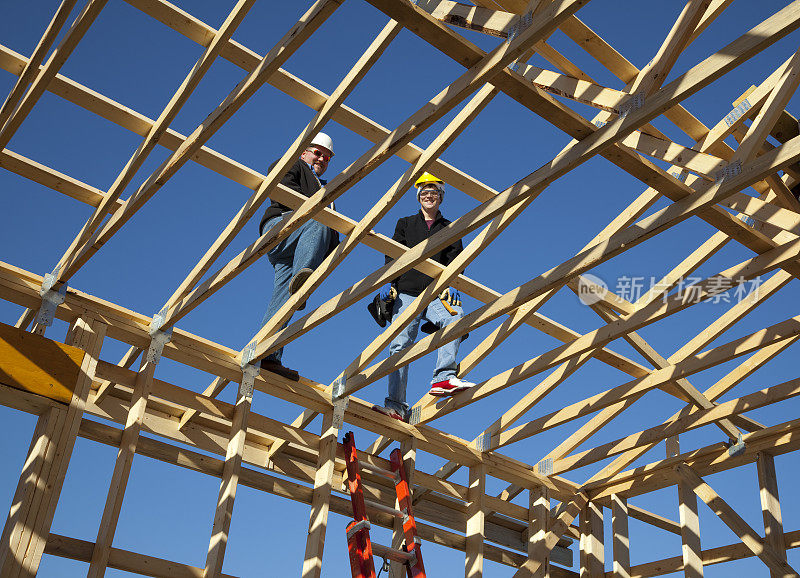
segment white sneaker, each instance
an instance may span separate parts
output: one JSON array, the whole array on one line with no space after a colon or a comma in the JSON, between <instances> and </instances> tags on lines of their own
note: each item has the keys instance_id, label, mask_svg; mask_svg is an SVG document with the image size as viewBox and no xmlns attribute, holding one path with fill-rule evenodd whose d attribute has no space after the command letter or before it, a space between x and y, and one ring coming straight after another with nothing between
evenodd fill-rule
<instances>
[{"instance_id":1,"label":"white sneaker","mask_svg":"<svg viewBox=\"0 0 800 578\"><path fill-rule=\"evenodd\" d=\"M433 383L428 393L433 396L442 397L455 395L455 394L475 386L477 384L460 379L456 377L453 377L446 380Z\"/></svg>"}]
</instances>

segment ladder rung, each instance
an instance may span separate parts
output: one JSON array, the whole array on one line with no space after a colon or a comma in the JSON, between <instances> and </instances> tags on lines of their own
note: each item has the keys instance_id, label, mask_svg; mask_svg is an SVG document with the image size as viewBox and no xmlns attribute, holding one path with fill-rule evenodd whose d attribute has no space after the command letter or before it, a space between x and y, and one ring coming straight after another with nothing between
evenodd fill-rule
<instances>
[{"instance_id":1,"label":"ladder rung","mask_svg":"<svg viewBox=\"0 0 800 578\"><path fill-rule=\"evenodd\" d=\"M370 500L364 500L367 510L371 509L374 510L391 515L400 519L403 519L405 515L402 511Z\"/></svg>"},{"instance_id":2,"label":"ladder rung","mask_svg":"<svg viewBox=\"0 0 800 578\"><path fill-rule=\"evenodd\" d=\"M413 564L417 557L412 553L406 552L402 550L394 549L380 544L374 543L372 546L373 555L374 555L380 558L387 559L404 564L410 563Z\"/></svg>"},{"instance_id":3,"label":"ladder rung","mask_svg":"<svg viewBox=\"0 0 800 578\"><path fill-rule=\"evenodd\" d=\"M360 469L367 471L374 474L380 475L389 479L394 482L398 478L394 472L380 468L363 461L359 460Z\"/></svg>"}]
</instances>

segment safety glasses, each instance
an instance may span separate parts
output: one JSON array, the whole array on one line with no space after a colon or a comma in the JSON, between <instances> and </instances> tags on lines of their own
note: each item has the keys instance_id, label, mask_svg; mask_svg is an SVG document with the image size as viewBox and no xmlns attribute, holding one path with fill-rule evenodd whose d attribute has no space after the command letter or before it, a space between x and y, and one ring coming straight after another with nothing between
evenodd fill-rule
<instances>
[{"instance_id":1,"label":"safety glasses","mask_svg":"<svg viewBox=\"0 0 800 578\"><path fill-rule=\"evenodd\" d=\"M314 148L310 148L306 151L313 154L325 162L329 162L331 155L319 149Z\"/></svg>"}]
</instances>

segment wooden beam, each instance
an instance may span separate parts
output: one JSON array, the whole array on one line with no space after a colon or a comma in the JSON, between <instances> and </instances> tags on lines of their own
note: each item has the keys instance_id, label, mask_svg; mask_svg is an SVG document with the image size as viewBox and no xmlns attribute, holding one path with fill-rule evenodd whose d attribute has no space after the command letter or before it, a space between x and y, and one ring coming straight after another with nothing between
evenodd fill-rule
<instances>
[{"instance_id":1,"label":"wooden beam","mask_svg":"<svg viewBox=\"0 0 800 578\"><path fill-rule=\"evenodd\" d=\"M781 509L778 492L778 485L773 456L765 452L758 452L756 461L760 493L760 498L765 531L765 544L774 551L781 560L786 560L786 550L784 538ZM779 572L771 571L771 578L781 578Z\"/></svg>"},{"instance_id":2,"label":"wooden beam","mask_svg":"<svg viewBox=\"0 0 800 578\"><path fill-rule=\"evenodd\" d=\"M247 429L247 424L253 393L251 386L244 383L247 378L246 373L241 382L234 411L221 482L203 578L216 578L221 577L222 570L235 499L238 486Z\"/></svg>"},{"instance_id":3,"label":"wooden beam","mask_svg":"<svg viewBox=\"0 0 800 578\"><path fill-rule=\"evenodd\" d=\"M333 425L333 411L323 414L323 420L319 456L315 477L310 519L302 573L302 578L319 578L322 570L322 559L326 535L327 523L334 472L334 467L337 444L338 431Z\"/></svg>"},{"instance_id":4,"label":"wooden beam","mask_svg":"<svg viewBox=\"0 0 800 578\"><path fill-rule=\"evenodd\" d=\"M694 471L691 467L684 464L679 464L673 469L676 473L714 512L740 539L743 543L773 571L782 577L796 576L797 572L770 547L763 544L758 534Z\"/></svg>"},{"instance_id":5,"label":"wooden beam","mask_svg":"<svg viewBox=\"0 0 800 578\"><path fill-rule=\"evenodd\" d=\"M611 495L612 511L613 559L612 574L613 578L630 578L630 549L628 519L628 507L627 500L616 495Z\"/></svg>"},{"instance_id":6,"label":"wooden beam","mask_svg":"<svg viewBox=\"0 0 800 578\"><path fill-rule=\"evenodd\" d=\"M124 431L115 464L102 516L88 573L88 578L101 578L105 573L131 469L142 425L146 411L154 374L159 356L148 353L143 354L132 395Z\"/></svg>"},{"instance_id":7,"label":"wooden beam","mask_svg":"<svg viewBox=\"0 0 800 578\"><path fill-rule=\"evenodd\" d=\"M683 571L686 578L703 578L704 573L703 566L697 497L688 485L679 480L677 487L682 548ZM666 458L674 458L681 454L678 435L666 440Z\"/></svg>"},{"instance_id":8,"label":"wooden beam","mask_svg":"<svg viewBox=\"0 0 800 578\"><path fill-rule=\"evenodd\" d=\"M591 501L586 504L581 514L580 526L581 530L580 549L580 578L604 578L604 543L603 514L602 507Z\"/></svg>"},{"instance_id":9,"label":"wooden beam","mask_svg":"<svg viewBox=\"0 0 800 578\"><path fill-rule=\"evenodd\" d=\"M549 528L550 520L550 503L548 491L545 487L529 488L529 514L530 520L528 526L528 553L529 557L533 557L542 547ZM532 578L549 578L549 558L545 557L538 569L532 573Z\"/></svg>"},{"instance_id":10,"label":"wooden beam","mask_svg":"<svg viewBox=\"0 0 800 578\"><path fill-rule=\"evenodd\" d=\"M481 578L483 575L485 512L484 498L486 491L486 465L480 464L469 468L469 483L467 513L465 573L465 578Z\"/></svg>"}]
</instances>

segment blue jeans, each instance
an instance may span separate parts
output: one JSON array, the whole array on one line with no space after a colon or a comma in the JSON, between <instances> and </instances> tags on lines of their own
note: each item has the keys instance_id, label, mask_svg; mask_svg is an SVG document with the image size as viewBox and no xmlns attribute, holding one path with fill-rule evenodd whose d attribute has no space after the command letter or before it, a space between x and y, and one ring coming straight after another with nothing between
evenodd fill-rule
<instances>
[{"instance_id":1,"label":"blue jeans","mask_svg":"<svg viewBox=\"0 0 800 578\"><path fill-rule=\"evenodd\" d=\"M290 297L289 289L291 280L298 271L303 268L315 269L321 264L325 257L332 237L332 231L327 227L314 220L310 219L266 254L275 271L273 292L266 312L262 321L262 326L277 313ZM263 234L283 220L281 216L275 216L264 223ZM283 348L272 353L266 358L281 363ZM288 326L286 322L282 327Z\"/></svg>"},{"instance_id":2,"label":"blue jeans","mask_svg":"<svg viewBox=\"0 0 800 578\"><path fill-rule=\"evenodd\" d=\"M425 310L408 324L395 338L389 346L390 354L399 352L407 348L415 342L422 319L430 321L440 329L462 318L464 313L460 306L452 306L458 315L451 315L445 308L437 297L429 304ZM385 400L385 406L399 412L406 417L410 407L406 402L406 392L408 376L408 365L405 365L389 375L388 395ZM457 356L461 339L456 339L439 348L437 352L437 360L431 383L442 381L456 376ZM396 317L410 305L416 297L401 292L393 303L393 316Z\"/></svg>"}]
</instances>

